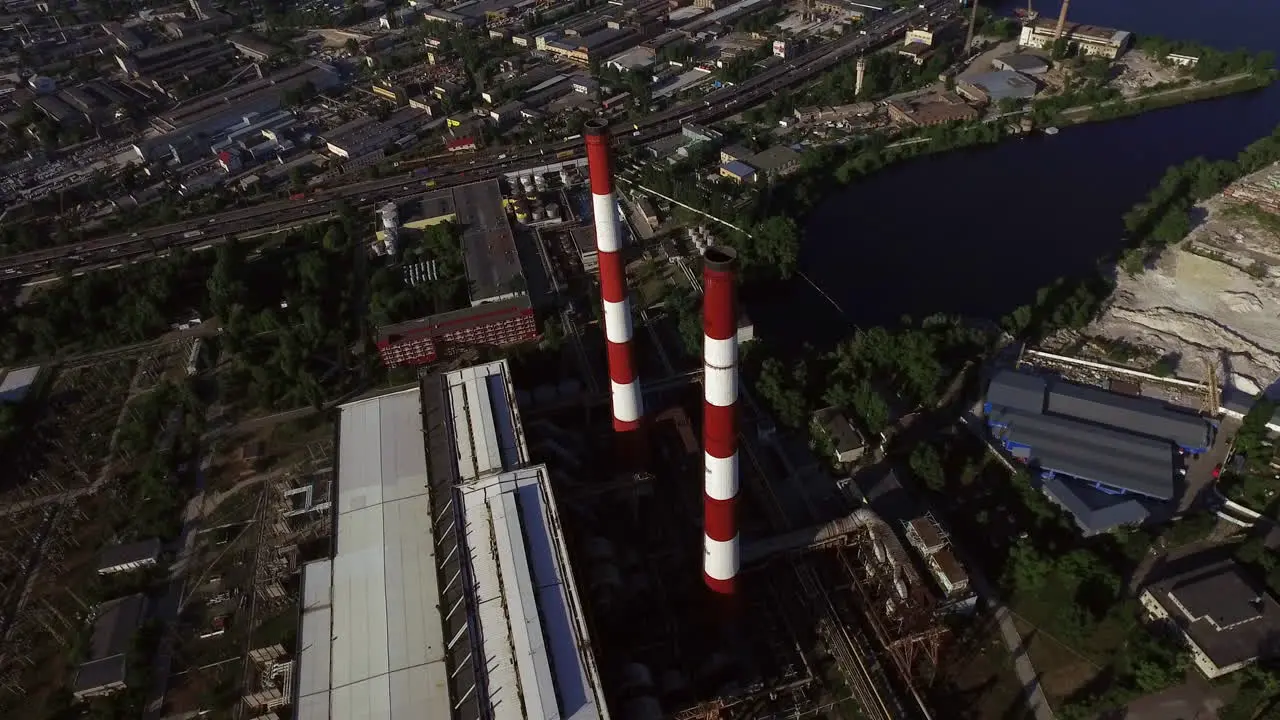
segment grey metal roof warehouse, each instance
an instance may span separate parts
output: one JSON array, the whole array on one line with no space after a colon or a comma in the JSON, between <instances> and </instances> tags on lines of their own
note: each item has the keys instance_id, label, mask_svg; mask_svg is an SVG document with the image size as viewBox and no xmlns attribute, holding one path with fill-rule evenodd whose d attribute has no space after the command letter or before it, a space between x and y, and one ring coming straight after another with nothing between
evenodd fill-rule
<instances>
[{"instance_id":1,"label":"grey metal roof warehouse","mask_svg":"<svg viewBox=\"0 0 1280 720\"><path fill-rule=\"evenodd\" d=\"M1022 99L1028 99L1034 96L1038 88L1034 81L1016 72L1009 70L997 70L968 78L964 81L983 90L993 102L1007 98Z\"/></svg>"},{"instance_id":2,"label":"grey metal roof warehouse","mask_svg":"<svg viewBox=\"0 0 1280 720\"><path fill-rule=\"evenodd\" d=\"M1055 477L1042 480L1042 490L1054 501L1072 515L1077 525L1088 535L1106 532L1121 526L1142 524L1149 516L1149 511L1141 501L1131 496L1115 496L1106 494L1077 482Z\"/></svg>"},{"instance_id":3,"label":"grey metal roof warehouse","mask_svg":"<svg viewBox=\"0 0 1280 720\"><path fill-rule=\"evenodd\" d=\"M90 696L114 689L122 688L126 682L127 656L132 647L133 638L143 621L147 604L146 596L141 593L109 601L98 606L86 662L81 665L74 680L73 691L77 697Z\"/></svg>"},{"instance_id":4,"label":"grey metal roof warehouse","mask_svg":"<svg viewBox=\"0 0 1280 720\"><path fill-rule=\"evenodd\" d=\"M1007 431L1007 440L1031 447L1030 459L1043 468L1084 480L1097 482L1107 486L1163 500L1171 499L1174 494L1174 464L1172 448L1165 448L1161 456L1160 450L1136 443L1128 444L1122 434L1070 423L1055 427L1052 417L1030 416L1013 422Z\"/></svg>"},{"instance_id":5,"label":"grey metal roof warehouse","mask_svg":"<svg viewBox=\"0 0 1280 720\"><path fill-rule=\"evenodd\" d=\"M503 360L426 377L420 387L347 403L340 407L334 556L304 564L294 714L300 720L415 720L441 718L507 720L609 720L591 643L545 465L531 465L507 362Z\"/></svg>"},{"instance_id":6,"label":"grey metal roof warehouse","mask_svg":"<svg viewBox=\"0 0 1280 720\"><path fill-rule=\"evenodd\" d=\"M1023 436L1030 437L1047 435L1088 448L1092 451L1136 457L1155 462L1172 461L1173 451L1171 444L1165 441L1055 416L1034 414L1010 409L993 410L993 421L1001 423L1012 432L1005 437Z\"/></svg>"},{"instance_id":7,"label":"grey metal roof warehouse","mask_svg":"<svg viewBox=\"0 0 1280 720\"><path fill-rule=\"evenodd\" d=\"M1197 449L1207 448L1209 444L1208 425L1204 419L1196 415L1171 409L1155 399L1126 396L1091 387L1061 382L1050 386L1047 412L1097 423L1154 437L1165 438L1184 448Z\"/></svg>"},{"instance_id":8,"label":"grey metal roof warehouse","mask_svg":"<svg viewBox=\"0 0 1280 720\"><path fill-rule=\"evenodd\" d=\"M1003 370L995 375L990 384L986 400L991 406L1012 408L1032 413L1041 413L1044 409L1048 384L1045 378L1011 370Z\"/></svg>"},{"instance_id":9,"label":"grey metal roof warehouse","mask_svg":"<svg viewBox=\"0 0 1280 720\"><path fill-rule=\"evenodd\" d=\"M1128 396L1097 388L1011 370L1002 370L991 379L987 395L987 404L991 409L1010 408L1030 413L1047 413L1114 428L1136 434L1168 440L1184 448L1195 450L1207 448L1209 444L1209 426L1204 419L1194 414L1173 409L1152 398Z\"/></svg>"}]
</instances>

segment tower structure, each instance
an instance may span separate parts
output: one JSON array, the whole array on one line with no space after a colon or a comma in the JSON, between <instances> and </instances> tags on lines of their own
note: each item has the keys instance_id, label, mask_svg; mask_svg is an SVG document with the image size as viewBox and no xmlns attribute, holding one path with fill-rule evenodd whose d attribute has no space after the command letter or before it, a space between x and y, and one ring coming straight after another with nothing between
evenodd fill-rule
<instances>
[{"instance_id":1,"label":"tower structure","mask_svg":"<svg viewBox=\"0 0 1280 720\"><path fill-rule=\"evenodd\" d=\"M703 283L704 287L704 463L704 583L712 592L727 596L734 595L739 563L739 538L735 508L739 485L736 409L738 391L736 294L734 280L737 258L733 249L711 246L704 253Z\"/></svg>"},{"instance_id":2,"label":"tower structure","mask_svg":"<svg viewBox=\"0 0 1280 720\"><path fill-rule=\"evenodd\" d=\"M974 37L976 25L976 20L979 9L979 0L973 0L966 38L964 49L965 57L969 53L973 46Z\"/></svg>"},{"instance_id":3,"label":"tower structure","mask_svg":"<svg viewBox=\"0 0 1280 720\"><path fill-rule=\"evenodd\" d=\"M1054 37L1055 43L1062 38L1066 23L1070 2L1070 0L1062 0L1062 3Z\"/></svg>"},{"instance_id":4,"label":"tower structure","mask_svg":"<svg viewBox=\"0 0 1280 720\"><path fill-rule=\"evenodd\" d=\"M613 192L610 141L606 121L594 119L586 123L585 138L592 196L605 334L607 343L607 359L611 388L611 400L614 430L618 433L638 433L641 429L643 406L632 353L633 323L627 291L616 200Z\"/></svg>"},{"instance_id":5,"label":"tower structure","mask_svg":"<svg viewBox=\"0 0 1280 720\"><path fill-rule=\"evenodd\" d=\"M866 65L866 58L860 54L856 63L855 98L861 95L864 84Z\"/></svg>"}]
</instances>

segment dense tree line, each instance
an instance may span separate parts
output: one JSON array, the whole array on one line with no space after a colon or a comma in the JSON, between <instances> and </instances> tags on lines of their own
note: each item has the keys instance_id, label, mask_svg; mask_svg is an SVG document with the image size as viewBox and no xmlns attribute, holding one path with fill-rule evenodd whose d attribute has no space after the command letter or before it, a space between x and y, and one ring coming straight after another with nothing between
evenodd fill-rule
<instances>
[{"instance_id":1,"label":"dense tree line","mask_svg":"<svg viewBox=\"0 0 1280 720\"><path fill-rule=\"evenodd\" d=\"M377 357L361 340L367 339L364 294L365 246L353 239L359 236L358 219L348 214L342 221L310 226L291 235L283 244L262 250L260 256L250 263L247 248L235 243L222 248L209 282L210 304L222 320L223 333L218 337L230 362L218 372L221 396L230 399L244 399L249 406L282 409L308 404L319 406L334 393L349 388Z\"/></svg>"},{"instance_id":2,"label":"dense tree line","mask_svg":"<svg viewBox=\"0 0 1280 720\"><path fill-rule=\"evenodd\" d=\"M49 358L147 340L163 333L182 312L200 312L204 297L199 288L204 276L205 261L189 252L179 250L157 259L107 272L97 272L42 286L23 304L12 302L0 315L0 336L3 340L3 361L9 363L31 358Z\"/></svg>"},{"instance_id":3,"label":"dense tree line","mask_svg":"<svg viewBox=\"0 0 1280 720\"><path fill-rule=\"evenodd\" d=\"M1170 40L1159 36L1151 35L1138 37L1136 45L1138 49L1159 60L1167 62L1167 56L1171 54L1184 55L1199 58L1191 73L1198 80L1206 81L1243 73L1266 73L1274 67L1275 57L1274 53L1267 51L1252 53L1242 48L1228 52L1217 50L1193 41L1179 40Z\"/></svg>"},{"instance_id":4,"label":"dense tree line","mask_svg":"<svg viewBox=\"0 0 1280 720\"><path fill-rule=\"evenodd\" d=\"M1192 228L1191 212L1194 205L1220 192L1233 181L1280 160L1280 126L1270 135L1252 143L1233 160L1210 161L1203 158L1197 158L1169 169L1145 199L1124 216L1124 225L1129 234L1129 243L1121 258L1121 268L1130 273L1142 272L1148 260L1165 248L1181 241Z\"/></svg>"},{"instance_id":5,"label":"dense tree line","mask_svg":"<svg viewBox=\"0 0 1280 720\"><path fill-rule=\"evenodd\" d=\"M803 348L798 357L764 354L757 367L748 362L746 370L760 396L783 426L805 428L813 412L822 407L835 407L853 419L872 436L888 428L896 415L937 402L945 384L965 360L984 351L988 340L982 332L962 325L960 321L936 316L923 323L892 330L879 327L859 331L826 354Z\"/></svg>"}]
</instances>

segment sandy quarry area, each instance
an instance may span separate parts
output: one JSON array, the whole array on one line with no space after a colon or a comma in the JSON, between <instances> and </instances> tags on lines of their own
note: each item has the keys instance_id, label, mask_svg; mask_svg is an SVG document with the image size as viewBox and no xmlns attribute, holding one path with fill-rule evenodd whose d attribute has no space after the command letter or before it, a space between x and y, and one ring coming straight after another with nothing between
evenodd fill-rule
<instances>
[{"instance_id":1,"label":"sandy quarry area","mask_svg":"<svg viewBox=\"0 0 1280 720\"><path fill-rule=\"evenodd\" d=\"M1202 380L1206 374L1205 359L1215 360L1221 377L1243 392L1256 393L1275 386L1280 374L1280 237L1251 219L1227 211L1235 202L1219 195L1199 206L1206 216L1180 246L1165 251L1146 272L1133 278L1121 273L1115 292L1103 314L1083 334L1090 336L1121 340L1180 357L1176 372L1179 377ZM1255 175L1280 179L1280 163Z\"/></svg>"}]
</instances>

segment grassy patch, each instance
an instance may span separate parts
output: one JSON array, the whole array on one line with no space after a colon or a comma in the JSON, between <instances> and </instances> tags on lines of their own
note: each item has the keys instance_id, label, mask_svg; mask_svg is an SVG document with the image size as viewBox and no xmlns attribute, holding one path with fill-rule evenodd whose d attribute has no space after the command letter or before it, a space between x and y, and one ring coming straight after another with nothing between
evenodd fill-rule
<instances>
[{"instance_id":1,"label":"grassy patch","mask_svg":"<svg viewBox=\"0 0 1280 720\"><path fill-rule=\"evenodd\" d=\"M1224 217L1252 222L1256 224L1273 235L1280 236L1280 215L1270 212L1252 204L1233 204L1223 210Z\"/></svg>"}]
</instances>

